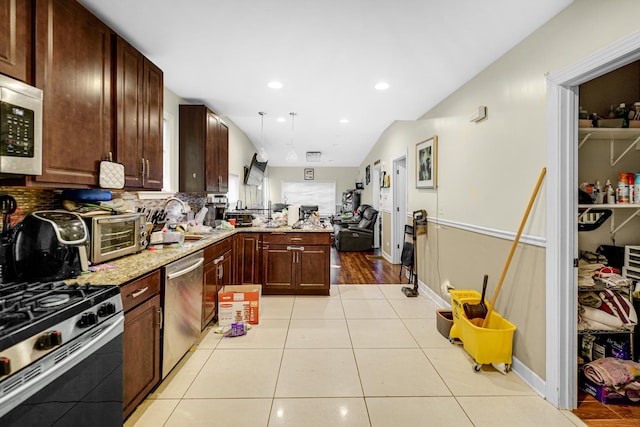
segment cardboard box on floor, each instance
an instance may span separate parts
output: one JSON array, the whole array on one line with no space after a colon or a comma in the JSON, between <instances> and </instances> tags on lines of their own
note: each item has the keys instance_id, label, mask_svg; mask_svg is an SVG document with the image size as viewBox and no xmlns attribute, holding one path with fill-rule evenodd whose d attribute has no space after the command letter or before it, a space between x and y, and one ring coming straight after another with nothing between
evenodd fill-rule
<instances>
[{"instance_id":1,"label":"cardboard box on floor","mask_svg":"<svg viewBox=\"0 0 640 427\"><path fill-rule=\"evenodd\" d=\"M259 310L261 295L261 285L226 285L218 292L218 322L219 326L226 326L234 323L243 321L250 324L259 324Z\"/></svg>"}]
</instances>

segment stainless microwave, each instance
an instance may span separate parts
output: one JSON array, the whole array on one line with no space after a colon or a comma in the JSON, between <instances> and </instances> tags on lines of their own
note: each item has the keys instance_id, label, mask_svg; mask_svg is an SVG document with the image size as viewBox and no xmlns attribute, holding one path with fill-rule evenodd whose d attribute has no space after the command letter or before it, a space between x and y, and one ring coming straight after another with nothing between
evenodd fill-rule
<instances>
[{"instance_id":1,"label":"stainless microwave","mask_svg":"<svg viewBox=\"0 0 640 427\"><path fill-rule=\"evenodd\" d=\"M42 175L42 110L43 92L39 89L0 74L0 174Z\"/></svg>"},{"instance_id":2,"label":"stainless microwave","mask_svg":"<svg viewBox=\"0 0 640 427\"><path fill-rule=\"evenodd\" d=\"M130 213L132 214L108 215L97 216L90 218L85 218L89 229L90 241L88 249L88 255L89 261L93 264L99 264L117 258L139 252L146 247L147 241L147 233L144 221L139 213Z\"/></svg>"}]
</instances>

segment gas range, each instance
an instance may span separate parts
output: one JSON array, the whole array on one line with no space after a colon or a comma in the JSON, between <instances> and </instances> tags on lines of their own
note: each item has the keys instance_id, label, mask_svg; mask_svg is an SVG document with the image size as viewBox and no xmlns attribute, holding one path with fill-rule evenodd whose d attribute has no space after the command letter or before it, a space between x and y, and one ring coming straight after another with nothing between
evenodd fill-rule
<instances>
[{"instance_id":1,"label":"gas range","mask_svg":"<svg viewBox=\"0 0 640 427\"><path fill-rule=\"evenodd\" d=\"M102 324L107 320L122 312L122 304L119 287L114 285L100 286L85 284L67 284L62 281L40 283L13 283L0 285L0 382L18 371Z\"/></svg>"}]
</instances>

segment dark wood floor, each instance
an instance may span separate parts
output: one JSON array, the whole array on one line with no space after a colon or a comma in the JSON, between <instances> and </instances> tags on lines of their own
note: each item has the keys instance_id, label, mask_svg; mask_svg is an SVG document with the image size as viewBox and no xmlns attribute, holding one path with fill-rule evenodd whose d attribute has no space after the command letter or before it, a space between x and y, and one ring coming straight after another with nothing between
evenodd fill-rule
<instances>
[{"instance_id":1,"label":"dark wood floor","mask_svg":"<svg viewBox=\"0 0 640 427\"><path fill-rule=\"evenodd\" d=\"M392 264L381 257L379 250L375 250L363 252L338 252L333 246L331 249L331 284L391 284L406 283L408 279L399 277L401 266Z\"/></svg>"},{"instance_id":2,"label":"dark wood floor","mask_svg":"<svg viewBox=\"0 0 640 427\"><path fill-rule=\"evenodd\" d=\"M601 403L593 397L580 390L578 397L578 408L572 411L586 424L591 427L636 427L640 426L640 406L624 405L607 405Z\"/></svg>"}]
</instances>

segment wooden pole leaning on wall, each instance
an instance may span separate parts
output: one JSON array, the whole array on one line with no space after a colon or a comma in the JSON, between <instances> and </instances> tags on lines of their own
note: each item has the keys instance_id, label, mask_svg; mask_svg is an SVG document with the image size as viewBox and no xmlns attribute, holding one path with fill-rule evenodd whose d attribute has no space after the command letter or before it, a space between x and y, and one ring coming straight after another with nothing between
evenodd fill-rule
<instances>
[{"instance_id":1,"label":"wooden pole leaning on wall","mask_svg":"<svg viewBox=\"0 0 640 427\"><path fill-rule=\"evenodd\" d=\"M480 318L476 319L479 324L482 320L481 326L484 328L488 327L489 320L508 270L514 254L519 242L523 230L544 178L546 173L546 167L543 167L524 214L512 246L504 266L495 291L491 300L489 308L484 320ZM477 324L475 325L479 326L481 325Z\"/></svg>"}]
</instances>

